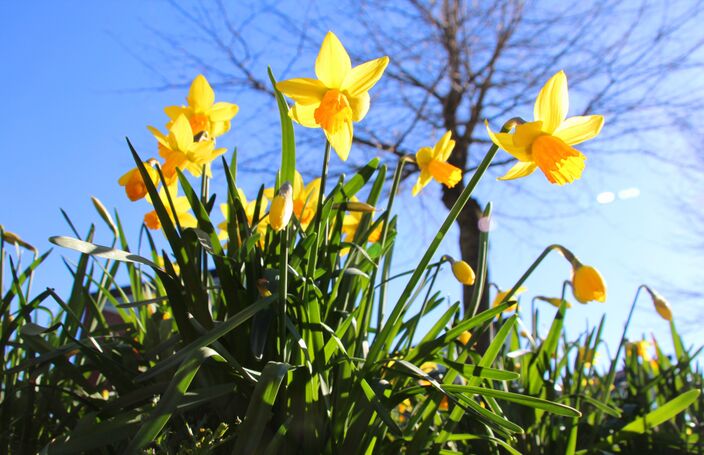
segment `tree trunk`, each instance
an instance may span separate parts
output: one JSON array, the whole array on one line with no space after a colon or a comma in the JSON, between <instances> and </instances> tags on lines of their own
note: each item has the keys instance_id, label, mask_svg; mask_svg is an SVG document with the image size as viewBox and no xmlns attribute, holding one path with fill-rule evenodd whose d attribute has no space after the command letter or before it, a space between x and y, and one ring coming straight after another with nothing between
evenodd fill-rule
<instances>
[{"instance_id":1,"label":"tree trunk","mask_svg":"<svg viewBox=\"0 0 704 455\"><path fill-rule=\"evenodd\" d=\"M460 213L457 221L460 231L460 246L461 258L476 270L478 262L479 250L479 221L482 215L482 210L478 202L475 198L470 198L468 202ZM464 188L464 185L459 184L453 188L443 188L443 202L448 209L452 207L461 192ZM484 286L484 291L481 297L478 311L480 312L489 308L488 289L488 270ZM469 307L474 286L464 286L463 299L463 307L466 315L469 310L470 311ZM491 333L488 331L477 340L477 348L480 352L484 352L490 343L491 337Z\"/></svg>"}]
</instances>

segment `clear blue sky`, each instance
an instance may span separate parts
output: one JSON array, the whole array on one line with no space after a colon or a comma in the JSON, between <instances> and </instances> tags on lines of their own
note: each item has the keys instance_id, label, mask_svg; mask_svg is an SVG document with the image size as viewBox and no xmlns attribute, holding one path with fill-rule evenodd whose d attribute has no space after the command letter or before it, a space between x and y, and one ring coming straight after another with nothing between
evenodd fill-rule
<instances>
[{"instance_id":1,"label":"clear blue sky","mask_svg":"<svg viewBox=\"0 0 704 455\"><path fill-rule=\"evenodd\" d=\"M161 85L157 72L170 75L178 64L152 59L152 70L135 58L153 38L148 26L169 30L184 26L163 2L46 2L4 4L0 21L0 61L4 62L0 77L5 107L1 111L4 172L0 184L0 223L42 250L49 249L48 236L71 233L58 210L63 207L83 233L92 221L98 225L97 242L109 236L92 207L89 196L97 196L108 208L117 207L134 246L143 214L150 209L146 203L130 203L115 181L134 164L123 139L128 135L145 156L156 155L155 144L145 125L164 125L163 106L182 103L187 90L154 91L141 89ZM571 248L583 262L599 267L610 288L607 304L576 305L570 312L566 323L573 336L608 312L606 337L613 342L619 335L637 285L647 282L665 294L701 281L702 258L687 248L685 218L679 215L680 206L668 202L669 193L690 185L679 180L676 169L635 156L610 156L604 153L590 156L582 181L560 188L549 185L539 173L521 181L520 191L565 193L575 206L556 206L554 218L536 225L530 221L531 213L545 213L544 201L518 202L496 187L503 184L488 176L479 184L482 200L494 200L497 215L491 241L492 280L504 288L510 287L548 243L561 243ZM431 187L418 198L403 197L396 209L400 215L400 248L394 260L398 270L410 269L444 215L441 211L428 222L419 215L436 202L440 190ZM529 279L523 306L528 307L532 295L556 295L569 275L568 264L555 254ZM672 295L669 299L688 344L704 344L704 335L691 318L704 314L700 301ZM630 330L631 337L653 333L668 347L669 330L645 297ZM59 257L63 254L75 261L75 253L55 250L47 265L40 270L35 290L46 286L65 287L68 274ZM255 107L247 105L247 98L233 99L221 94L218 98L240 104L241 112L223 146L245 145L247 130L236 122ZM440 284L451 298L460 298L460 287L448 276ZM447 238L441 253L457 254L456 231ZM598 204L597 195L609 191L617 194L613 203ZM637 188L637 197L618 198L619 191ZM263 111L274 122L276 113L273 105ZM549 320L552 307L544 307L543 320ZM255 191L258 180L251 179L248 193ZM412 182L406 182L403 190L409 195Z\"/></svg>"}]
</instances>

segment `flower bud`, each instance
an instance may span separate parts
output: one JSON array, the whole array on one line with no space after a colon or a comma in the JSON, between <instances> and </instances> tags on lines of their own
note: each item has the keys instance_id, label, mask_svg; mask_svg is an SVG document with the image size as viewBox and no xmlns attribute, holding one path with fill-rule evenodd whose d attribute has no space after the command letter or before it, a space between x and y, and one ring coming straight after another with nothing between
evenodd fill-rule
<instances>
[{"instance_id":1,"label":"flower bud","mask_svg":"<svg viewBox=\"0 0 704 455\"><path fill-rule=\"evenodd\" d=\"M476 278L475 273L471 266L466 262L461 260L456 262L452 257L448 257L452 265L452 271L455 277L458 281L464 285L470 286L474 284Z\"/></svg>"},{"instance_id":2,"label":"flower bud","mask_svg":"<svg viewBox=\"0 0 704 455\"><path fill-rule=\"evenodd\" d=\"M664 319L668 321L672 321L672 311L670 305L664 297L650 287L644 286L651 296L653 303L658 314Z\"/></svg>"},{"instance_id":3,"label":"flower bud","mask_svg":"<svg viewBox=\"0 0 704 455\"><path fill-rule=\"evenodd\" d=\"M594 267L583 265L577 261L573 269L572 285L574 297L581 303L586 303L593 301L605 302L606 298L606 286L602 276Z\"/></svg>"},{"instance_id":4,"label":"flower bud","mask_svg":"<svg viewBox=\"0 0 704 455\"><path fill-rule=\"evenodd\" d=\"M276 232L283 230L288 224L293 213L293 190L290 183L286 182L280 188L277 195L273 198L269 215L270 227Z\"/></svg>"}]
</instances>

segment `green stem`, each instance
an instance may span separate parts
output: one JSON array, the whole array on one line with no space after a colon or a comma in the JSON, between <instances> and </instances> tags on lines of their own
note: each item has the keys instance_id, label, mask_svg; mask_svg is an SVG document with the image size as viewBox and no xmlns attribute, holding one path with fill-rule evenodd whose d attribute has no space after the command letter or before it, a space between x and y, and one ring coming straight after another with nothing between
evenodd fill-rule
<instances>
[{"instance_id":1,"label":"green stem","mask_svg":"<svg viewBox=\"0 0 704 455\"><path fill-rule=\"evenodd\" d=\"M403 156L399 161L395 172L386 210L383 216L384 218L380 240L380 249L383 253L385 246L388 233L388 228L391 216L394 200L401 180L403 167L406 160ZM381 330L383 322L386 303L386 294L387 286L383 285L380 289L377 317L377 334ZM382 274L382 283L387 283L388 273L390 269L391 254L385 256L384 261L384 268ZM375 284L378 265L374 268L373 275L370 282Z\"/></svg>"},{"instance_id":2,"label":"green stem","mask_svg":"<svg viewBox=\"0 0 704 455\"><path fill-rule=\"evenodd\" d=\"M281 233L281 241L280 245L281 251L280 265L279 300L279 325L279 350L282 362L287 362L286 347L286 307L287 299L288 277L288 238L289 226L286 226Z\"/></svg>"},{"instance_id":3,"label":"green stem","mask_svg":"<svg viewBox=\"0 0 704 455\"><path fill-rule=\"evenodd\" d=\"M365 369L370 368L377 361L382 350L386 351L393 340L398 330L398 323L407 309L408 301L414 289L447 232L452 226L471 196L474 190L498 151L498 146L493 144L481 162L470 180L459 196L433 240L418 264L412 276L403 291L381 332L377 334L371 347L365 365ZM516 123L517 119L511 119L502 127L502 132L506 132Z\"/></svg>"}]
</instances>

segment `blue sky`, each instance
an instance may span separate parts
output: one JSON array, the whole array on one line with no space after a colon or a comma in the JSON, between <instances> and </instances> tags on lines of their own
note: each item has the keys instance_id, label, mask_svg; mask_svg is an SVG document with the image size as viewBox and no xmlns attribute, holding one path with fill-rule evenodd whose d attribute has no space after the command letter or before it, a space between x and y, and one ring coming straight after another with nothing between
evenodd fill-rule
<instances>
[{"instance_id":1,"label":"blue sky","mask_svg":"<svg viewBox=\"0 0 704 455\"><path fill-rule=\"evenodd\" d=\"M69 2L5 3L0 21L0 58L3 63L0 79L6 107L0 111L0 122L3 126L3 177L0 182L0 223L42 250L49 248L48 236L71 233L58 210L63 207L83 233L92 221L98 225L98 242L109 237L93 208L89 196L97 196L106 206L117 208L134 246L143 214L151 208L145 203L130 203L115 181L134 164L123 139L128 135L144 156L156 155L155 143L145 125L164 125L163 106L182 103L187 89L145 90L163 84L159 74L181 78L190 73L143 50L154 40L148 26L170 30L184 25L164 2L121 2ZM569 313L566 324L574 336L607 312L606 338L613 344L618 337L636 288L641 282L650 284L668 296L688 344L704 344L704 336L691 319L704 313L700 300L678 297L673 291L701 280L701 257L688 246L689 221L682 214L682 206L671 202L673 196L686 195L701 199L702 189L680 179L678 168L632 155L590 154L583 180L567 187L553 187L538 173L521 181L514 191L550 194L559 190L571 204L557 204L553 211L538 199L526 204L524 198L516 198L489 175L480 184L479 192L483 201L494 200L496 213L491 240L491 278L503 288L510 287L548 243L560 243L571 248L583 262L599 267L610 288L607 304L576 305ZM394 259L397 270L412 268L445 213L436 208L440 189L431 186L419 198L403 197L396 206L400 219L399 251ZM522 304L527 307L533 294L556 296L570 271L566 261L553 254L527 283L528 293ZM276 122L275 106L250 106L248 97L233 99L226 94L217 98L238 103L242 111L222 146L240 146L244 157L256 150L254 139L247 140L247 113L259 108L266 121ZM658 317L646 297L641 301L630 331L631 337L653 333L669 347L667 324ZM68 274L59 257L63 254L73 261L76 255L55 249L47 265L40 271L35 289L66 286ZM451 299L460 297L460 287L447 275L439 284ZM457 255L456 234L453 230L439 252ZM244 178L247 193L254 192L261 175ZM599 193L614 192L614 202L603 204L596 201ZM683 138L669 136L668 141L687 148ZM530 222L533 212L549 216L537 223ZM542 318L548 320L553 308L545 307ZM134 55L140 55L150 61L150 69ZM403 189L408 196L413 182L405 182ZM281 71L282 62L274 62L273 69ZM224 181L215 177L215 190ZM304 55L313 65L314 55Z\"/></svg>"}]
</instances>

